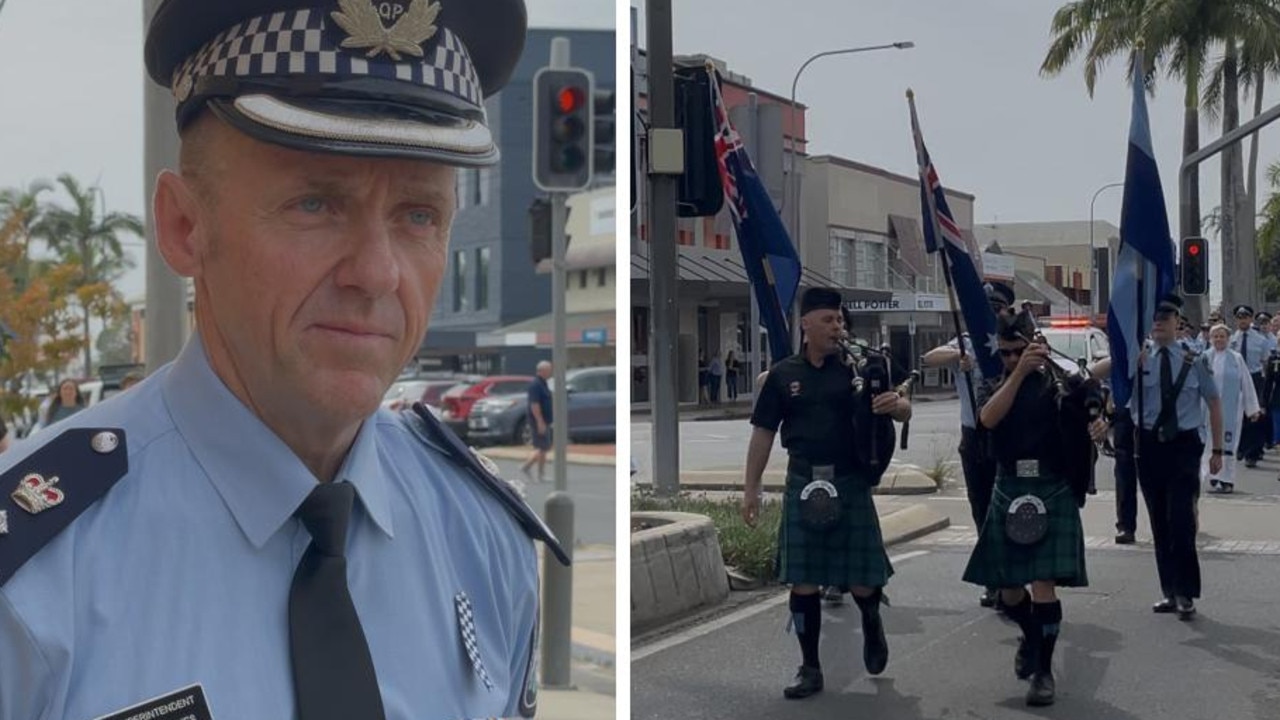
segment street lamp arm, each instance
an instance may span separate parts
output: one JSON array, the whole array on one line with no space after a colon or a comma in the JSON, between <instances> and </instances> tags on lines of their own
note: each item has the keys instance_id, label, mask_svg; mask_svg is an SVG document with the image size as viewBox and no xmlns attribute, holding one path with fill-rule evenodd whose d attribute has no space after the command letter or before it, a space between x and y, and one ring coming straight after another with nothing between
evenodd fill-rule
<instances>
[{"instance_id":1,"label":"street lamp arm","mask_svg":"<svg viewBox=\"0 0 1280 720\"><path fill-rule=\"evenodd\" d=\"M858 53L886 49L910 49L914 47L914 41L900 41L892 43L877 45L838 49L819 52L811 56L799 67L794 76L790 95L791 147L792 163L795 164L798 153L798 140L796 126L796 94L799 80L803 72L810 64L819 59L827 56ZM796 172L793 167L790 171L785 171L784 178L786 179L782 201L779 208L780 213L787 207L791 191L789 178ZM799 200L790 200L794 203Z\"/></svg>"}]
</instances>

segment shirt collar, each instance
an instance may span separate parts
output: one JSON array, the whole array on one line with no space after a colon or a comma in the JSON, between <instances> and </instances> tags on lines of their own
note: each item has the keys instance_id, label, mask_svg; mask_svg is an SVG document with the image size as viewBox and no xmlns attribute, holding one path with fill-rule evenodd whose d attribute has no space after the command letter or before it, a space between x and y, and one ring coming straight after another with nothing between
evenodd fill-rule
<instances>
[{"instance_id":1,"label":"shirt collar","mask_svg":"<svg viewBox=\"0 0 1280 720\"><path fill-rule=\"evenodd\" d=\"M193 334L164 378L162 392L170 414L179 433L251 543L259 548L288 521L318 481L292 450L227 388L211 367L198 334ZM365 421L336 478L351 481L372 519L388 535L393 534L385 477L379 468L375 421Z\"/></svg>"}]
</instances>

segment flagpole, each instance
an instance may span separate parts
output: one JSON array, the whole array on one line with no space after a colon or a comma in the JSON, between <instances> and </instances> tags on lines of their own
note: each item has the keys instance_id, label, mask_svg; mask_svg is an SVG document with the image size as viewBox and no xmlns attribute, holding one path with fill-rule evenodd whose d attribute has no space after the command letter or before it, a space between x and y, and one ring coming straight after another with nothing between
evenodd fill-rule
<instances>
[{"instance_id":1,"label":"flagpole","mask_svg":"<svg viewBox=\"0 0 1280 720\"><path fill-rule=\"evenodd\" d=\"M1132 383L1133 392L1137 392L1137 418L1134 424L1134 455L1135 462L1141 455L1141 432L1144 415L1143 368L1143 353L1146 333L1143 332L1145 315L1144 302L1147 262L1144 258L1140 264L1139 278L1136 284L1137 290L1137 308L1138 318L1137 331L1138 337L1135 347L1138 351L1138 360L1134 377Z\"/></svg>"},{"instance_id":2,"label":"flagpole","mask_svg":"<svg viewBox=\"0 0 1280 720\"><path fill-rule=\"evenodd\" d=\"M938 253L941 259L944 277L948 291L950 306L962 367L966 356L965 345L958 309L959 304L956 297L947 251L938 221L935 201L927 176L922 175L920 179L924 186L923 192L929 209L928 221L933 229L934 237L941 245ZM908 89L906 94L909 104L913 133L913 140L916 144L917 160L918 168L923 169L923 158L919 142L920 136L913 91ZM980 429L979 414L971 369L962 369L966 383L968 398L973 412L975 429Z\"/></svg>"}]
</instances>

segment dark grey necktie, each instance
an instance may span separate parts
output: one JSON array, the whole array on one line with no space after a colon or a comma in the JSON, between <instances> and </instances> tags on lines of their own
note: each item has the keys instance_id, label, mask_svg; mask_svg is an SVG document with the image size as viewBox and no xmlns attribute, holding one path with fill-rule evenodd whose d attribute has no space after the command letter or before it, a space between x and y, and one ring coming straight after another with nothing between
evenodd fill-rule
<instances>
[{"instance_id":1,"label":"dark grey necktie","mask_svg":"<svg viewBox=\"0 0 1280 720\"><path fill-rule=\"evenodd\" d=\"M295 572L289 598L289 631L296 702L300 720L374 720L384 718L384 711L368 646L348 588L345 543L355 490L348 482L318 484L295 513L313 537Z\"/></svg>"},{"instance_id":2,"label":"dark grey necktie","mask_svg":"<svg viewBox=\"0 0 1280 720\"><path fill-rule=\"evenodd\" d=\"M1249 367L1248 349L1248 332L1244 331L1242 334L1241 350L1241 354L1245 361L1247 370Z\"/></svg>"}]
</instances>

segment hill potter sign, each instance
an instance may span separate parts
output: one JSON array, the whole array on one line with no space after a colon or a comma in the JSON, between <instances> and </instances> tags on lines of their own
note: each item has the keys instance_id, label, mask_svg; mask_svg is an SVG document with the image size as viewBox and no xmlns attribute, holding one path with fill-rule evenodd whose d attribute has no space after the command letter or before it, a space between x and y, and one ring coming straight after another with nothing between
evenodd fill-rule
<instances>
[{"instance_id":1,"label":"hill potter sign","mask_svg":"<svg viewBox=\"0 0 1280 720\"><path fill-rule=\"evenodd\" d=\"M891 299L885 300L853 300L846 303L846 307L851 313L909 312L946 312L950 307L947 295L924 293L895 293Z\"/></svg>"}]
</instances>

